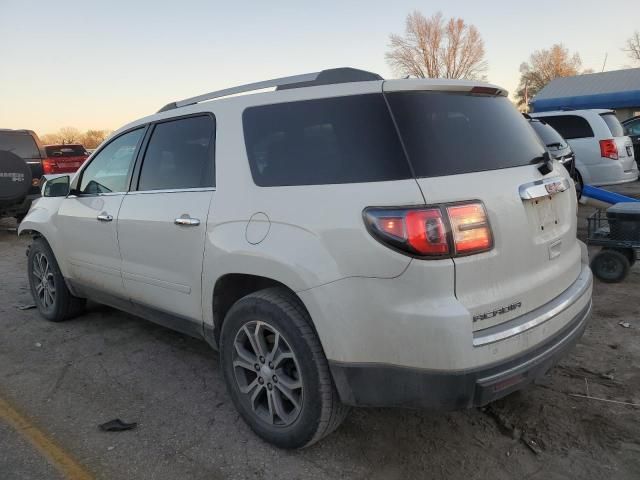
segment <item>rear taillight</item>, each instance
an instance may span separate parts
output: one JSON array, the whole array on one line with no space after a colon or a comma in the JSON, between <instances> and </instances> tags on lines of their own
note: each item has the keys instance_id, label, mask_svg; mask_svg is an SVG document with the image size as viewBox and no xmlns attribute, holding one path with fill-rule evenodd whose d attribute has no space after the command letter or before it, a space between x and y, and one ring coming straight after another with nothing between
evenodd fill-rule
<instances>
[{"instance_id":1,"label":"rear taillight","mask_svg":"<svg viewBox=\"0 0 640 480\"><path fill-rule=\"evenodd\" d=\"M45 174L51 174L56 173L57 167L56 161L50 158L46 158L42 160L42 166L44 175Z\"/></svg>"},{"instance_id":2,"label":"rear taillight","mask_svg":"<svg viewBox=\"0 0 640 480\"><path fill-rule=\"evenodd\" d=\"M387 245L412 255L427 258L435 258L459 256L483 252L492 249L493 243L491 231L483 204L478 201L458 204L431 207L383 208L373 207L365 209L364 214L365 223L374 237Z\"/></svg>"},{"instance_id":3,"label":"rear taillight","mask_svg":"<svg viewBox=\"0 0 640 480\"><path fill-rule=\"evenodd\" d=\"M606 139L599 142L600 146L601 156L605 158L609 158L614 160L618 160L619 158L617 146L615 140L611 139Z\"/></svg>"}]
</instances>

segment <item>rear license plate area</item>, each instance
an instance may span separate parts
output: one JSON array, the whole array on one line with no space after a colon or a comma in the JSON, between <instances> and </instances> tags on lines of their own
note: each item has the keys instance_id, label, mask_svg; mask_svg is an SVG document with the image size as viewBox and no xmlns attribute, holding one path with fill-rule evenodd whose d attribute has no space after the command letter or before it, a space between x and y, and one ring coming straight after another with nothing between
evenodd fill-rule
<instances>
[{"instance_id":1,"label":"rear license plate area","mask_svg":"<svg viewBox=\"0 0 640 480\"><path fill-rule=\"evenodd\" d=\"M558 229L560 224L560 220L554 204L554 199L549 197L543 197L530 201L532 202L535 215L537 221L535 226L537 231L541 234L547 234Z\"/></svg>"}]
</instances>

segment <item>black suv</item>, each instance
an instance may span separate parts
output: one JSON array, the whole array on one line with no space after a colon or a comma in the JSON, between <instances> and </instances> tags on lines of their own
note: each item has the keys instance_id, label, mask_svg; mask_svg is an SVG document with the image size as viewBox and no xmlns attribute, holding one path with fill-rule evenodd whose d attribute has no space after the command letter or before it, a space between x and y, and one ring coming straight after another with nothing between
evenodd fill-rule
<instances>
[{"instance_id":1,"label":"black suv","mask_svg":"<svg viewBox=\"0 0 640 480\"><path fill-rule=\"evenodd\" d=\"M33 200L40 195L40 179L43 174L43 161L46 157L45 151L36 133L30 130L22 130L0 129L0 218L7 217L14 217L19 221L26 215Z\"/></svg>"}]
</instances>

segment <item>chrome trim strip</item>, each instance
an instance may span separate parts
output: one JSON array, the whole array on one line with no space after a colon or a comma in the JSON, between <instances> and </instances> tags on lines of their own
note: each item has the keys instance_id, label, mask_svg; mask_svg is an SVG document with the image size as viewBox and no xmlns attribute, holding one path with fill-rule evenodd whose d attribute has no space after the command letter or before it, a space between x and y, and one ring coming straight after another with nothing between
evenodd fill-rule
<instances>
[{"instance_id":1,"label":"chrome trim strip","mask_svg":"<svg viewBox=\"0 0 640 480\"><path fill-rule=\"evenodd\" d=\"M569 341L573 338L576 331L583 327L585 320L588 319L592 312L592 301L591 298L589 302L574 319L575 323L570 330L563 336L561 340L550 346L542 352L522 363L488 377L478 379L478 384L489 384L493 383L501 378L510 376L521 370L527 370L529 366L536 363L541 359L552 355L553 352L563 347Z\"/></svg>"},{"instance_id":2,"label":"chrome trim strip","mask_svg":"<svg viewBox=\"0 0 640 480\"><path fill-rule=\"evenodd\" d=\"M570 188L570 183L567 178L558 176L556 177L548 178L524 184L519 187L519 195L524 200L530 200L543 197L547 197L557 193L564 192Z\"/></svg>"},{"instance_id":3,"label":"chrome trim strip","mask_svg":"<svg viewBox=\"0 0 640 480\"><path fill-rule=\"evenodd\" d=\"M127 195L146 194L172 193L189 192L205 192L214 191L217 189L214 187L199 187L197 188L174 189L154 190L148 190L142 191L136 190L127 192Z\"/></svg>"},{"instance_id":4,"label":"chrome trim strip","mask_svg":"<svg viewBox=\"0 0 640 480\"><path fill-rule=\"evenodd\" d=\"M473 346L476 347L487 345L493 343L515 336L542 324L563 312L576 302L581 297L582 297L591 286L593 281L591 271L588 266L583 264L581 273L573 284L560 295L546 304L526 314L506 322L481 330L475 331L473 335Z\"/></svg>"}]
</instances>

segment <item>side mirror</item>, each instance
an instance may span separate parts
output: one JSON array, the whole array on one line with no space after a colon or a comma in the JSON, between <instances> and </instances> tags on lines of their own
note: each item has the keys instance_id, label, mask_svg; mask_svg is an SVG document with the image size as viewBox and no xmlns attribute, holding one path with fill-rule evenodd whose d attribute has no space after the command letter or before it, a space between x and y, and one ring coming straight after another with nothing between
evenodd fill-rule
<instances>
[{"instance_id":1,"label":"side mirror","mask_svg":"<svg viewBox=\"0 0 640 480\"><path fill-rule=\"evenodd\" d=\"M65 197L69 195L70 191L70 175L58 175L56 176L43 176L44 182L42 189L42 193L41 193L43 197Z\"/></svg>"}]
</instances>

